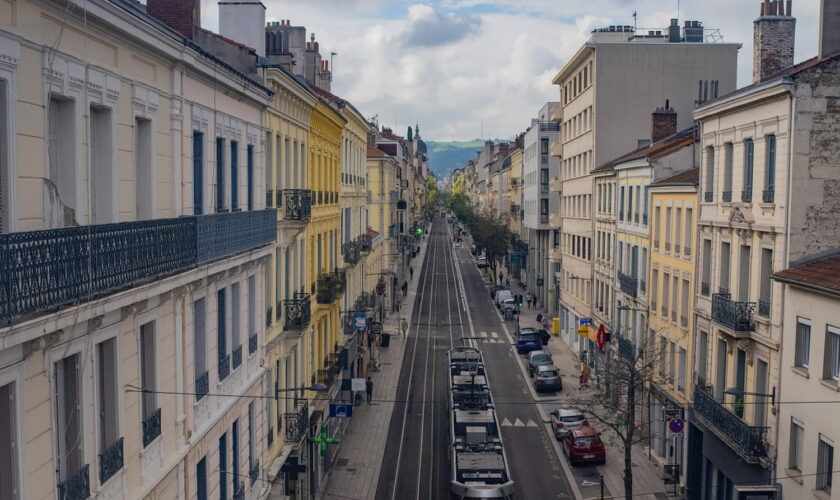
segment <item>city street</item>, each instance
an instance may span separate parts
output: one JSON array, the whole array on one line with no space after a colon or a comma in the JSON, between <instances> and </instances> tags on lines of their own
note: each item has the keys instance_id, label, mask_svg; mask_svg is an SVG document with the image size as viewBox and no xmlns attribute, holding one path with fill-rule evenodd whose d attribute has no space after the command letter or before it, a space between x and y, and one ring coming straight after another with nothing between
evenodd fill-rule
<instances>
[{"instance_id":1,"label":"city street","mask_svg":"<svg viewBox=\"0 0 840 500\"><path fill-rule=\"evenodd\" d=\"M516 485L516 495L521 498L573 498L552 438L546 430L517 360L508 331L502 324L490 300L485 283L465 245L453 247L450 229L444 219L437 218L429 234L430 244L422 267L411 327L414 334L408 340L386 447L376 499L443 498L449 496L449 441L447 401L446 354L451 347L465 341L480 348L483 352L512 477Z\"/></svg>"}]
</instances>

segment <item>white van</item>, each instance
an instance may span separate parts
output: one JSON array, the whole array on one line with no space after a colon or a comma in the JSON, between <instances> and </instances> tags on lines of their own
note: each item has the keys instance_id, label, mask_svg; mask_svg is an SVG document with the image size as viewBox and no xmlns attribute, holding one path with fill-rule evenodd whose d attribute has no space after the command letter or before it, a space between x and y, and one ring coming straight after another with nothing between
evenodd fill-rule
<instances>
[{"instance_id":1,"label":"white van","mask_svg":"<svg viewBox=\"0 0 840 500\"><path fill-rule=\"evenodd\" d=\"M494 299L496 303L496 308L500 308L502 303L508 299L513 299L511 290L499 290L496 294Z\"/></svg>"}]
</instances>

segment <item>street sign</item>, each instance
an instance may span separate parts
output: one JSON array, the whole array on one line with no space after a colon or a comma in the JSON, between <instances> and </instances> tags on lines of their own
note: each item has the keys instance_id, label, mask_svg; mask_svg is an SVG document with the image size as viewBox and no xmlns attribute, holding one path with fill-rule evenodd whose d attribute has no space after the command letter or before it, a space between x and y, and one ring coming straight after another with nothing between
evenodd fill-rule
<instances>
[{"instance_id":1,"label":"street sign","mask_svg":"<svg viewBox=\"0 0 840 500\"><path fill-rule=\"evenodd\" d=\"M308 438L309 443L318 443L320 450L320 454L322 457L326 456L330 444L338 444L341 442L340 439L332 438L329 437L329 431L328 426L322 425L318 436Z\"/></svg>"},{"instance_id":2,"label":"street sign","mask_svg":"<svg viewBox=\"0 0 840 500\"><path fill-rule=\"evenodd\" d=\"M606 344L607 338L605 327L603 324L600 324L597 334L597 344L600 351L603 351Z\"/></svg>"},{"instance_id":3,"label":"street sign","mask_svg":"<svg viewBox=\"0 0 840 500\"><path fill-rule=\"evenodd\" d=\"M684 429L684 421L679 418L674 418L669 421L668 427L669 425L669 430L673 433L681 433Z\"/></svg>"},{"instance_id":4,"label":"street sign","mask_svg":"<svg viewBox=\"0 0 840 500\"><path fill-rule=\"evenodd\" d=\"M588 328L586 325L582 325L577 331L578 335L585 338L588 337Z\"/></svg>"},{"instance_id":5,"label":"street sign","mask_svg":"<svg viewBox=\"0 0 840 500\"><path fill-rule=\"evenodd\" d=\"M353 391L365 391L366 389L366 380L363 378L353 378L352 381L351 386Z\"/></svg>"},{"instance_id":6,"label":"street sign","mask_svg":"<svg viewBox=\"0 0 840 500\"><path fill-rule=\"evenodd\" d=\"M544 286L544 279L542 278L537 278L537 286Z\"/></svg>"},{"instance_id":7,"label":"street sign","mask_svg":"<svg viewBox=\"0 0 840 500\"><path fill-rule=\"evenodd\" d=\"M588 325L592 324L592 319L590 318L581 318L580 320L580 324L583 325Z\"/></svg>"},{"instance_id":8,"label":"street sign","mask_svg":"<svg viewBox=\"0 0 840 500\"><path fill-rule=\"evenodd\" d=\"M382 326L381 322L372 322L370 325L370 332L373 334L377 335L382 333Z\"/></svg>"},{"instance_id":9,"label":"street sign","mask_svg":"<svg viewBox=\"0 0 840 500\"><path fill-rule=\"evenodd\" d=\"M367 319L365 315L361 314L354 316L354 325L355 329L360 330L362 330L366 328L367 324Z\"/></svg>"},{"instance_id":10,"label":"street sign","mask_svg":"<svg viewBox=\"0 0 840 500\"><path fill-rule=\"evenodd\" d=\"M329 410L329 416L335 418L352 418L352 404L346 404L330 403Z\"/></svg>"}]
</instances>

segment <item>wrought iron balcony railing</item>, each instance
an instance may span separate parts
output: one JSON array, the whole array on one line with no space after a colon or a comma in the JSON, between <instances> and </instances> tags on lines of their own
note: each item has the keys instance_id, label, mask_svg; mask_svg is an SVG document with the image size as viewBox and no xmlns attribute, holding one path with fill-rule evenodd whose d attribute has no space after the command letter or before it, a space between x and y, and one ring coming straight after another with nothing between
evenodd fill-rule
<instances>
[{"instance_id":1,"label":"wrought iron balcony railing","mask_svg":"<svg viewBox=\"0 0 840 500\"><path fill-rule=\"evenodd\" d=\"M755 331L755 326L752 314L755 308L755 303L749 302L738 302L731 300L729 293L719 293L712 296L712 317L714 321L734 331Z\"/></svg>"},{"instance_id":2,"label":"wrought iron balcony railing","mask_svg":"<svg viewBox=\"0 0 840 500\"><path fill-rule=\"evenodd\" d=\"M629 361L634 362L637 357L637 350L635 344L631 341L623 336L619 337L618 348L620 355Z\"/></svg>"},{"instance_id":3,"label":"wrought iron balcony railing","mask_svg":"<svg viewBox=\"0 0 840 500\"><path fill-rule=\"evenodd\" d=\"M707 202L712 202L713 200L713 192L708 192L708 191L704 193L704 201Z\"/></svg>"},{"instance_id":4,"label":"wrought iron balcony railing","mask_svg":"<svg viewBox=\"0 0 840 500\"><path fill-rule=\"evenodd\" d=\"M0 285L0 321L9 321L20 316L52 310L64 305L81 302L190 269L205 263L273 243L276 239L276 211L270 210L190 216L180 218L70 227L58 229L0 234L0 266L3 270L3 279Z\"/></svg>"},{"instance_id":5,"label":"wrought iron balcony railing","mask_svg":"<svg viewBox=\"0 0 840 500\"><path fill-rule=\"evenodd\" d=\"M123 467L124 462L123 449L123 439L121 436L117 441L106 449L104 453L99 454L99 474L100 484L104 484Z\"/></svg>"},{"instance_id":6,"label":"wrought iron balcony railing","mask_svg":"<svg viewBox=\"0 0 840 500\"><path fill-rule=\"evenodd\" d=\"M764 317L770 317L771 309L771 301L759 300L758 303L758 314Z\"/></svg>"},{"instance_id":7,"label":"wrought iron balcony railing","mask_svg":"<svg viewBox=\"0 0 840 500\"><path fill-rule=\"evenodd\" d=\"M283 192L283 200L285 220L302 221L309 221L311 217L312 197L312 191L304 189L285 189Z\"/></svg>"},{"instance_id":8,"label":"wrought iron balcony railing","mask_svg":"<svg viewBox=\"0 0 840 500\"><path fill-rule=\"evenodd\" d=\"M205 371L203 374L196 378L195 383L195 387L196 401L199 401L205 397L209 392L209 372Z\"/></svg>"},{"instance_id":9,"label":"wrought iron balcony railing","mask_svg":"<svg viewBox=\"0 0 840 500\"><path fill-rule=\"evenodd\" d=\"M303 330L309 325L311 318L311 298L309 294L301 293L294 293L294 298L284 300L285 314L285 330Z\"/></svg>"},{"instance_id":10,"label":"wrought iron balcony railing","mask_svg":"<svg viewBox=\"0 0 840 500\"><path fill-rule=\"evenodd\" d=\"M701 282L701 295L705 296L709 296L710 294L710 284L711 283L703 281L705 282Z\"/></svg>"},{"instance_id":11,"label":"wrought iron balcony railing","mask_svg":"<svg viewBox=\"0 0 840 500\"><path fill-rule=\"evenodd\" d=\"M361 252L370 252L372 248L372 240L370 235L366 234L363 234L358 237L358 241L359 247Z\"/></svg>"},{"instance_id":12,"label":"wrought iron balcony railing","mask_svg":"<svg viewBox=\"0 0 840 500\"><path fill-rule=\"evenodd\" d=\"M142 422L142 440L144 449L152 442L161 434L161 410L159 407L151 416Z\"/></svg>"},{"instance_id":13,"label":"wrought iron balcony railing","mask_svg":"<svg viewBox=\"0 0 840 500\"><path fill-rule=\"evenodd\" d=\"M331 304L337 299L338 293L338 276L334 273L324 273L319 278L317 282L317 295L316 299L319 304Z\"/></svg>"},{"instance_id":14,"label":"wrought iron balcony railing","mask_svg":"<svg viewBox=\"0 0 840 500\"><path fill-rule=\"evenodd\" d=\"M743 189L741 198L742 202L748 203L752 202L752 190L744 190Z\"/></svg>"},{"instance_id":15,"label":"wrought iron balcony railing","mask_svg":"<svg viewBox=\"0 0 840 500\"><path fill-rule=\"evenodd\" d=\"M58 496L59 500L84 500L90 497L89 465L86 464L75 474L58 484Z\"/></svg>"},{"instance_id":16,"label":"wrought iron balcony railing","mask_svg":"<svg viewBox=\"0 0 840 500\"><path fill-rule=\"evenodd\" d=\"M316 381L327 386L328 388L331 387L334 381L334 371L329 368L317 370Z\"/></svg>"},{"instance_id":17,"label":"wrought iron balcony railing","mask_svg":"<svg viewBox=\"0 0 840 500\"><path fill-rule=\"evenodd\" d=\"M294 412L284 414L285 422L285 427L286 441L297 443L306 435L307 431L309 414L308 413L308 403L304 400L296 400L296 407Z\"/></svg>"},{"instance_id":18,"label":"wrought iron balcony railing","mask_svg":"<svg viewBox=\"0 0 840 500\"><path fill-rule=\"evenodd\" d=\"M245 498L245 487L244 482L239 482L239 483L235 488L233 495L233 500L244 500Z\"/></svg>"},{"instance_id":19,"label":"wrought iron balcony railing","mask_svg":"<svg viewBox=\"0 0 840 500\"><path fill-rule=\"evenodd\" d=\"M242 361L242 347L241 345L232 350L231 356L232 368L235 369L241 365Z\"/></svg>"},{"instance_id":20,"label":"wrought iron balcony railing","mask_svg":"<svg viewBox=\"0 0 840 500\"><path fill-rule=\"evenodd\" d=\"M336 277L336 282L337 292L339 295L344 293L346 289L347 281L346 270L342 268L338 268L334 273Z\"/></svg>"},{"instance_id":21,"label":"wrought iron balcony railing","mask_svg":"<svg viewBox=\"0 0 840 500\"><path fill-rule=\"evenodd\" d=\"M255 460L255 461L252 467L250 467L249 473L251 486L254 485L259 476L260 464L259 460Z\"/></svg>"},{"instance_id":22,"label":"wrought iron balcony railing","mask_svg":"<svg viewBox=\"0 0 840 500\"><path fill-rule=\"evenodd\" d=\"M636 297L638 292L638 287L639 283L638 279L627 275L621 272L618 272L619 282L621 291L627 295L632 297Z\"/></svg>"},{"instance_id":23,"label":"wrought iron balcony railing","mask_svg":"<svg viewBox=\"0 0 840 500\"><path fill-rule=\"evenodd\" d=\"M249 355L256 353L258 345L258 338L257 333L253 335L249 336L248 343L248 349Z\"/></svg>"},{"instance_id":24,"label":"wrought iron balcony railing","mask_svg":"<svg viewBox=\"0 0 840 500\"><path fill-rule=\"evenodd\" d=\"M732 192L731 190L729 191L722 191L721 195L721 199L723 202L727 202L727 203L732 201Z\"/></svg>"},{"instance_id":25,"label":"wrought iron balcony railing","mask_svg":"<svg viewBox=\"0 0 840 500\"><path fill-rule=\"evenodd\" d=\"M343 244L342 252L345 263L352 266L359 262L361 257L361 250L359 245L356 240L352 240Z\"/></svg>"},{"instance_id":26,"label":"wrought iron balcony railing","mask_svg":"<svg viewBox=\"0 0 840 500\"><path fill-rule=\"evenodd\" d=\"M775 191L774 189L770 189L768 190L764 190L762 193L762 199L763 203L774 203L775 197Z\"/></svg>"},{"instance_id":27,"label":"wrought iron balcony railing","mask_svg":"<svg viewBox=\"0 0 840 500\"><path fill-rule=\"evenodd\" d=\"M735 414L727 409L708 392L699 386L694 389L694 409L700 415L720 434L725 437L732 447L746 460L753 462L767 457L768 447L766 436L768 428L750 426Z\"/></svg>"},{"instance_id":28,"label":"wrought iron balcony railing","mask_svg":"<svg viewBox=\"0 0 840 500\"><path fill-rule=\"evenodd\" d=\"M219 380L221 381L228 377L230 373L231 369L230 360L230 355L220 355L218 359L217 371Z\"/></svg>"}]
</instances>

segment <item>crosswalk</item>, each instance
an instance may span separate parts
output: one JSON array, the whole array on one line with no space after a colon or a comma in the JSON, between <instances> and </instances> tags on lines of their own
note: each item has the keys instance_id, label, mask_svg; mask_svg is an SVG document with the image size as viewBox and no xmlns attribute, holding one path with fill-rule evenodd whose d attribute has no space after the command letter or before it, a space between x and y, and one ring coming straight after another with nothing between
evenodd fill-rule
<instances>
[{"instance_id":1,"label":"crosswalk","mask_svg":"<svg viewBox=\"0 0 840 500\"><path fill-rule=\"evenodd\" d=\"M498 333L494 331L489 332L489 336L487 331L480 331L479 334L483 342L492 343L506 343L506 341L500 338Z\"/></svg>"},{"instance_id":2,"label":"crosswalk","mask_svg":"<svg viewBox=\"0 0 840 500\"><path fill-rule=\"evenodd\" d=\"M527 422L525 422L519 418L516 418L512 423L507 417L502 420L501 427L526 427L537 428L538 424L531 419L527 419Z\"/></svg>"}]
</instances>

